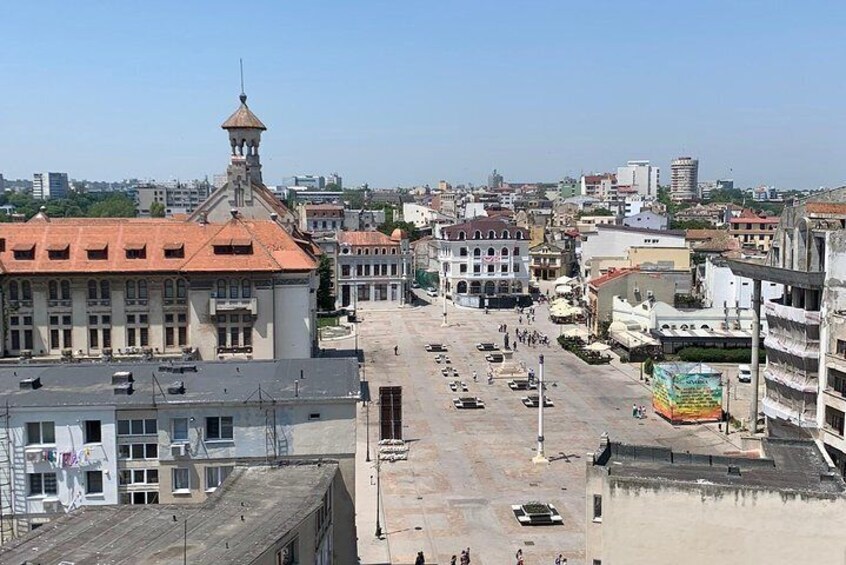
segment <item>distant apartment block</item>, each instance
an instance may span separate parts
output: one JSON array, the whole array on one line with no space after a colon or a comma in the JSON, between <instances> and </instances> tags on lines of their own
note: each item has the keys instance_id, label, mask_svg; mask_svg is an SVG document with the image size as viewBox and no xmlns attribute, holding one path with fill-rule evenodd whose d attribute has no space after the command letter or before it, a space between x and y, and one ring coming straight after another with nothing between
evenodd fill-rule
<instances>
[{"instance_id":1,"label":"distant apartment block","mask_svg":"<svg viewBox=\"0 0 846 565\"><path fill-rule=\"evenodd\" d=\"M690 157L680 157L672 161L671 166L671 177L670 196L673 201L681 202L698 199L698 160Z\"/></svg>"},{"instance_id":2,"label":"distant apartment block","mask_svg":"<svg viewBox=\"0 0 846 565\"><path fill-rule=\"evenodd\" d=\"M629 195L638 194L643 196L652 198L656 197L660 179L660 171L658 167L652 166L648 160L630 160L625 167L618 167L616 177L618 194L623 195Z\"/></svg>"},{"instance_id":3,"label":"distant apartment block","mask_svg":"<svg viewBox=\"0 0 846 565\"><path fill-rule=\"evenodd\" d=\"M151 215L151 206L155 203L163 205L167 216L171 216L175 214L190 214L210 195L211 187L207 181L195 180L187 182L170 182L158 184L151 183L139 185L136 189L136 197L139 215L143 217Z\"/></svg>"},{"instance_id":4,"label":"distant apartment block","mask_svg":"<svg viewBox=\"0 0 846 565\"><path fill-rule=\"evenodd\" d=\"M746 210L738 217L732 217L729 221L729 234L739 241L742 247L748 249L753 249L765 252L769 250L777 229L779 222L779 217L763 216L759 216L750 210Z\"/></svg>"},{"instance_id":5,"label":"distant apartment block","mask_svg":"<svg viewBox=\"0 0 846 565\"><path fill-rule=\"evenodd\" d=\"M581 195L591 197L600 200L605 200L617 197L617 180L615 175L610 173L603 174L583 175L580 180L581 186Z\"/></svg>"},{"instance_id":6,"label":"distant apartment block","mask_svg":"<svg viewBox=\"0 0 846 565\"><path fill-rule=\"evenodd\" d=\"M47 172L49 173L35 173L33 176L33 197L40 200L57 199L66 198L70 191L68 176L66 173Z\"/></svg>"}]
</instances>

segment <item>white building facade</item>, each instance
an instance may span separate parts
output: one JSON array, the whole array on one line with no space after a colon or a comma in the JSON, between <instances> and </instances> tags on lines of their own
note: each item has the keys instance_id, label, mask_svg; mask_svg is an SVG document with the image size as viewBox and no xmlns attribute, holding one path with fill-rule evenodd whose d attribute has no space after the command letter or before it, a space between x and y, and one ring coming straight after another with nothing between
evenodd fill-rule
<instances>
[{"instance_id":1,"label":"white building facade","mask_svg":"<svg viewBox=\"0 0 846 565\"><path fill-rule=\"evenodd\" d=\"M617 184L617 189L619 193L626 193L627 195L636 194L646 197L653 198L657 197L657 192L660 179L660 171L658 167L652 166L648 160L630 160L625 167L618 167L616 176Z\"/></svg>"},{"instance_id":2,"label":"white building facade","mask_svg":"<svg viewBox=\"0 0 846 565\"><path fill-rule=\"evenodd\" d=\"M465 297L471 297L474 304L483 305L477 297L486 297L485 304L490 297L518 297L527 295L530 276L529 267L529 233L527 229L509 224L501 220L484 218L446 227L441 229L439 258L441 265L442 291L455 302L460 302Z\"/></svg>"}]
</instances>

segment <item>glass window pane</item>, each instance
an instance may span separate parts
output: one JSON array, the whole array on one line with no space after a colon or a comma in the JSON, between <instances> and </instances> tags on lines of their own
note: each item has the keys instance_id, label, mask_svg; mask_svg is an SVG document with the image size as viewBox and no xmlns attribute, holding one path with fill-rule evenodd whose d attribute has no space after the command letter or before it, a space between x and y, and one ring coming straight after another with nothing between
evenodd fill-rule
<instances>
[{"instance_id":1,"label":"glass window pane","mask_svg":"<svg viewBox=\"0 0 846 565\"><path fill-rule=\"evenodd\" d=\"M41 444L41 427L39 422L30 422L26 424L27 428L27 444Z\"/></svg>"},{"instance_id":2,"label":"glass window pane","mask_svg":"<svg viewBox=\"0 0 846 565\"><path fill-rule=\"evenodd\" d=\"M145 425L145 434L157 434L157 420L153 419L144 419Z\"/></svg>"},{"instance_id":3,"label":"glass window pane","mask_svg":"<svg viewBox=\"0 0 846 565\"><path fill-rule=\"evenodd\" d=\"M46 444L50 444L55 443L55 435L54 422L42 422L41 425L42 438L42 442Z\"/></svg>"},{"instance_id":4,"label":"glass window pane","mask_svg":"<svg viewBox=\"0 0 846 565\"><path fill-rule=\"evenodd\" d=\"M129 435L130 431L130 420L118 420L118 435Z\"/></svg>"},{"instance_id":5,"label":"glass window pane","mask_svg":"<svg viewBox=\"0 0 846 565\"><path fill-rule=\"evenodd\" d=\"M154 443L149 443L151 444L146 444L146 459L158 459L158 444Z\"/></svg>"},{"instance_id":6,"label":"glass window pane","mask_svg":"<svg viewBox=\"0 0 846 565\"><path fill-rule=\"evenodd\" d=\"M55 495L57 492L57 482L55 473L43 473L44 490L44 494L50 494Z\"/></svg>"},{"instance_id":7,"label":"glass window pane","mask_svg":"<svg viewBox=\"0 0 846 565\"><path fill-rule=\"evenodd\" d=\"M173 440L178 441L184 441L188 439L188 420L185 418L177 418L173 420Z\"/></svg>"},{"instance_id":8,"label":"glass window pane","mask_svg":"<svg viewBox=\"0 0 846 565\"><path fill-rule=\"evenodd\" d=\"M144 434L144 420L131 420L131 433L134 435L140 435Z\"/></svg>"},{"instance_id":9,"label":"glass window pane","mask_svg":"<svg viewBox=\"0 0 846 565\"><path fill-rule=\"evenodd\" d=\"M131 447L132 455L132 459L144 459L144 444L132 444Z\"/></svg>"}]
</instances>

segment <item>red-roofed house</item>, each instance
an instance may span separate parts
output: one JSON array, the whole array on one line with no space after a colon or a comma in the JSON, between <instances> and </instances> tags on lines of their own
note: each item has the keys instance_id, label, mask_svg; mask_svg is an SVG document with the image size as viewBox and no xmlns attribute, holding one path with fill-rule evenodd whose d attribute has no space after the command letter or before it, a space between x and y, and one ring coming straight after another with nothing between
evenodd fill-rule
<instances>
[{"instance_id":1,"label":"red-roofed house","mask_svg":"<svg viewBox=\"0 0 846 565\"><path fill-rule=\"evenodd\" d=\"M729 234L739 241L742 247L757 249L765 252L769 250L774 236L780 220L779 217L765 216L759 216L750 210L744 210L739 217L734 217L730 219L729 226Z\"/></svg>"}]
</instances>

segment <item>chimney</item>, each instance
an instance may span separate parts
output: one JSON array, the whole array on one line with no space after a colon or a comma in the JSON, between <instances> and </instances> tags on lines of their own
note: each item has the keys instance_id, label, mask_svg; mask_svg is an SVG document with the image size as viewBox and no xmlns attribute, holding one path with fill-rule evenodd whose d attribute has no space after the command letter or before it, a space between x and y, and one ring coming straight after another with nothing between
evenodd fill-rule
<instances>
[{"instance_id":1,"label":"chimney","mask_svg":"<svg viewBox=\"0 0 846 565\"><path fill-rule=\"evenodd\" d=\"M167 393L173 395L183 395L185 392L184 381L176 381L167 387Z\"/></svg>"},{"instance_id":2,"label":"chimney","mask_svg":"<svg viewBox=\"0 0 846 565\"><path fill-rule=\"evenodd\" d=\"M123 385L133 383L134 379L131 371L118 371L113 374L111 380L112 385Z\"/></svg>"}]
</instances>

